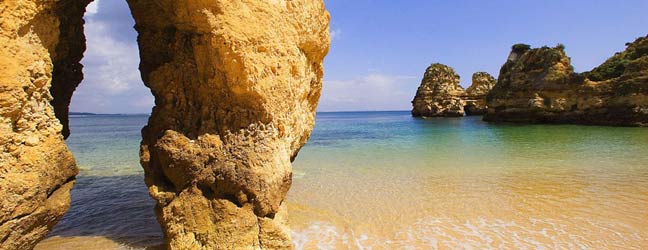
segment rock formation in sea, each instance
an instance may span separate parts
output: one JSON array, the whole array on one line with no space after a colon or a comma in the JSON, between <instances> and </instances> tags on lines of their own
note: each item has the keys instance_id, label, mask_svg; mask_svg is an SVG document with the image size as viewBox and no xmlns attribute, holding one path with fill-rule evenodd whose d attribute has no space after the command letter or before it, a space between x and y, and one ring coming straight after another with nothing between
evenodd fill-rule
<instances>
[{"instance_id":1,"label":"rock formation in sea","mask_svg":"<svg viewBox=\"0 0 648 250\"><path fill-rule=\"evenodd\" d=\"M464 116L464 104L463 98L466 92L460 85L460 78L451 67L438 63L430 65L426 70L422 81L412 102L413 106L412 115L415 117L459 117Z\"/></svg>"},{"instance_id":2,"label":"rock formation in sea","mask_svg":"<svg viewBox=\"0 0 648 250\"><path fill-rule=\"evenodd\" d=\"M477 72L472 75L472 83L470 87L466 90L466 94L464 98L465 102L465 106L464 108L466 115L482 115L486 113L487 109L486 100L486 96L495 85L497 80L492 76L486 72Z\"/></svg>"},{"instance_id":3,"label":"rock formation in sea","mask_svg":"<svg viewBox=\"0 0 648 250\"><path fill-rule=\"evenodd\" d=\"M626 50L616 54L592 71L579 74L574 71L562 45L532 49L527 45L519 44L514 46L507 62L502 66L498 81L487 97L488 112L484 117L485 121L500 122L546 123L592 124L603 125L634 126L648 126L648 37L642 37L629 44Z\"/></svg>"},{"instance_id":4,"label":"rock formation in sea","mask_svg":"<svg viewBox=\"0 0 648 250\"><path fill-rule=\"evenodd\" d=\"M456 74L453 68L439 63L434 63L427 68L422 81L412 102L413 106L412 115L415 117L460 117L466 115L483 115L486 111L486 102L485 98L488 92L492 89L496 82L494 78L489 74L485 72L477 72L473 74L471 86L465 91L460 85L460 76Z\"/></svg>"},{"instance_id":5,"label":"rock formation in sea","mask_svg":"<svg viewBox=\"0 0 648 250\"><path fill-rule=\"evenodd\" d=\"M128 0L139 36L142 78L155 97L155 106L147 126L142 130L141 159L150 193L157 202L156 213L170 249L272 249L291 248L290 233L286 221L286 194L291 184L291 162L308 138L314 123L315 112L322 84L322 62L329 49L329 15L321 0L265 1L229 0L200 1L190 0L166 0L156 1ZM71 95L82 78L80 60L85 47L82 15L89 0L25 1L7 0L0 3L1 30L0 69L0 148L0 246L2 250L30 249L48 233L69 207L71 189L78 171L74 159L65 145L63 135L67 135L67 113Z\"/></svg>"},{"instance_id":6,"label":"rock formation in sea","mask_svg":"<svg viewBox=\"0 0 648 250\"><path fill-rule=\"evenodd\" d=\"M80 81L81 67L78 61L84 50L83 20L82 16L89 1L67 1L5 0L0 3L0 91L0 250L17 250L30 249L48 233L69 208L70 200L70 192L78 172L74 158L66 147L62 133L67 125L67 119L58 120L56 116L66 113L70 98L66 98ZM53 95L61 98L54 101Z\"/></svg>"},{"instance_id":7,"label":"rock formation in sea","mask_svg":"<svg viewBox=\"0 0 648 250\"><path fill-rule=\"evenodd\" d=\"M286 195L291 185L291 161L307 140L314 125L315 113L322 85L323 68L322 62L329 49L329 15L321 0L276 1L213 1L177 0L147 1L129 0L135 20L142 62L140 68L144 81L157 100L148 124L142 131L141 160L150 194L157 202L156 213L171 249L260 249L274 249L291 248L290 233L286 221Z\"/></svg>"}]
</instances>

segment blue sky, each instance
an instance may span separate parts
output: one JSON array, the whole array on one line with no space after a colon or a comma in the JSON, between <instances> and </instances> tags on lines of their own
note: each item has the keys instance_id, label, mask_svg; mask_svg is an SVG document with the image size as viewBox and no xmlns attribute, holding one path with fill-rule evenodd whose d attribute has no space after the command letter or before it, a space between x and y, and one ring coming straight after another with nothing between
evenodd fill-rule
<instances>
[{"instance_id":1,"label":"blue sky","mask_svg":"<svg viewBox=\"0 0 648 250\"><path fill-rule=\"evenodd\" d=\"M528 1L499 0L489 1L454 1L324 0L331 14L331 30L333 38L330 51L325 61L325 81L318 111L385 110L407 110L425 69L430 63L439 62L453 67L462 76L462 85L469 86L472 72L485 71L497 76L500 67L505 61L512 44L523 42L536 46L563 44L577 71L585 71L594 67L616 52L625 49L624 44L648 33L648 0L605 1L560 1L556 0ZM149 113L154 100L139 78L136 33L125 1L99 0L90 5L86 18L86 33L89 46L83 61L85 78L73 98L71 110L107 113Z\"/></svg>"}]
</instances>

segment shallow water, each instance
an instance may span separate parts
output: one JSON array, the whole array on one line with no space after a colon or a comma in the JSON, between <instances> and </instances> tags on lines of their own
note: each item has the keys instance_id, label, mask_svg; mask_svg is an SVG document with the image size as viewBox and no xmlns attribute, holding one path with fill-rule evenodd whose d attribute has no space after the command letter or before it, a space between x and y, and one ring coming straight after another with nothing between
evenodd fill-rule
<instances>
[{"instance_id":1,"label":"shallow water","mask_svg":"<svg viewBox=\"0 0 648 250\"><path fill-rule=\"evenodd\" d=\"M479 117L426 119L412 119L407 112L361 112L357 113L320 113L311 140L301 151L294 165L294 182L288 198L293 241L297 249L534 249L648 249L648 128L631 128L559 125L495 125L481 122ZM74 236L98 236L120 243L122 247L141 248L159 243L162 237L152 212L153 202L147 195L138 161L139 130L146 121L146 116L93 116L71 118L72 136L67 140L82 169L77 186L73 191L73 203L70 211L53 232L47 248L69 242L84 242L83 238L68 238ZM104 249L119 249L111 245Z\"/></svg>"}]
</instances>

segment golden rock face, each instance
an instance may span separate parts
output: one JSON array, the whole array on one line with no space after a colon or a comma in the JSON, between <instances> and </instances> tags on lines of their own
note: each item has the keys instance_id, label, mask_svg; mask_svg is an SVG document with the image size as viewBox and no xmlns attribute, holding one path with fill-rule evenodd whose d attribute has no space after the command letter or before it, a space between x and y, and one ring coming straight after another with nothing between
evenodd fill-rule
<instances>
[{"instance_id":1,"label":"golden rock face","mask_svg":"<svg viewBox=\"0 0 648 250\"><path fill-rule=\"evenodd\" d=\"M472 83L470 87L466 91L467 95L472 96L483 96L487 95L496 83L496 79L487 72L477 72L472 75Z\"/></svg>"},{"instance_id":2,"label":"golden rock face","mask_svg":"<svg viewBox=\"0 0 648 250\"><path fill-rule=\"evenodd\" d=\"M496 83L495 79L486 72L477 72L473 74L471 86L466 90L460 85L460 76L450 67L446 65L438 63L434 63L427 68L421 83L412 102L413 106L412 113L413 117L460 117L466 115L481 115L487 110L485 96Z\"/></svg>"},{"instance_id":3,"label":"golden rock face","mask_svg":"<svg viewBox=\"0 0 648 250\"><path fill-rule=\"evenodd\" d=\"M412 102L413 106L412 115L416 117L440 117L451 116L449 117L463 116L465 103L463 99L465 91L460 85L460 76L450 67L446 65L436 63L431 65L427 68L421 83Z\"/></svg>"},{"instance_id":4,"label":"golden rock face","mask_svg":"<svg viewBox=\"0 0 648 250\"><path fill-rule=\"evenodd\" d=\"M292 179L291 161L308 138L314 124L315 110L320 94L323 73L322 62L329 49L329 15L321 0L225 1L188 0L184 1L155 1L129 0L129 4L139 33L142 78L155 97L156 103L149 121L142 134L141 159L150 193L157 202L156 212L170 249L220 249L292 248L287 226L285 198ZM64 143L67 108L72 92L81 80L79 59L85 48L82 15L88 1L25 1L10 0L0 3L1 27L0 74L0 196L0 249L28 249L45 236L70 206L69 192L78 171L73 158Z\"/></svg>"},{"instance_id":5,"label":"golden rock face","mask_svg":"<svg viewBox=\"0 0 648 250\"><path fill-rule=\"evenodd\" d=\"M465 109L466 115L482 115L487 112L488 108L486 104L486 96L494 86L495 86L496 82L495 78L486 72L477 72L472 75L472 83L470 87L466 90L466 95L464 99L466 103Z\"/></svg>"},{"instance_id":6,"label":"golden rock face","mask_svg":"<svg viewBox=\"0 0 648 250\"><path fill-rule=\"evenodd\" d=\"M564 123L630 126L648 126L648 62L648 37L642 37L629 44L626 50L616 54L600 66L589 72L575 73L562 45L553 48L547 47L532 49L527 46L514 46L509 59L502 67L498 81L487 97L488 112L484 117L485 121L537 123Z\"/></svg>"},{"instance_id":7,"label":"golden rock face","mask_svg":"<svg viewBox=\"0 0 648 250\"><path fill-rule=\"evenodd\" d=\"M64 58L69 57L71 52L64 49L64 45L83 39L83 31L75 35L68 32L72 29L82 30L82 15L87 1L24 1L8 0L0 3L0 107L0 249L6 250L21 249L29 249L45 236L69 208L70 200L69 192L73 185L77 172L76 163L66 146L61 132L63 127L55 115L54 109L50 103L53 99L49 89L54 89L53 75L58 75L62 79L69 79L69 72L74 71L74 65L56 72L55 68ZM75 87L78 82L63 82L59 81L55 84L68 84ZM62 15L73 19L77 17L79 22L68 22ZM82 47L72 53L83 53Z\"/></svg>"}]
</instances>

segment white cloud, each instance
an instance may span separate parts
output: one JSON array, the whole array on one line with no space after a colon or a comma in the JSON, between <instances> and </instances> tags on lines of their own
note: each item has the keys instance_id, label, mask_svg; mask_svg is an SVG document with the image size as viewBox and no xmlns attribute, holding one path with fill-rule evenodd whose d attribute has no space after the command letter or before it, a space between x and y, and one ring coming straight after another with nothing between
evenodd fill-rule
<instances>
[{"instance_id":1,"label":"white cloud","mask_svg":"<svg viewBox=\"0 0 648 250\"><path fill-rule=\"evenodd\" d=\"M142 82L139 70L139 52L135 35L129 33L126 37L123 32L119 34L115 33L116 27L122 27L121 23L106 17L107 13L96 13L92 15L86 14L85 30L87 49L81 62L84 66L84 79L74 94L71 106L71 111L83 111L103 113L148 113L153 105L153 98L149 90ZM103 6L99 11L104 11ZM88 12L92 9L88 6ZM99 2L95 0L94 4ZM128 22L133 20L124 20Z\"/></svg>"},{"instance_id":2,"label":"white cloud","mask_svg":"<svg viewBox=\"0 0 648 250\"><path fill-rule=\"evenodd\" d=\"M131 89L136 85L142 85L139 72L138 73L139 55L136 43L126 43L115 40L111 35L106 23L89 20L86 24L87 50L82 61L83 65L87 65L84 69L84 84L92 86L110 95L120 94Z\"/></svg>"},{"instance_id":3,"label":"white cloud","mask_svg":"<svg viewBox=\"0 0 648 250\"><path fill-rule=\"evenodd\" d=\"M390 75L380 74L371 74L364 76L348 80L325 80L318 110L323 111L392 110L407 110L411 108L411 101L419 84L418 78L413 76Z\"/></svg>"},{"instance_id":4,"label":"white cloud","mask_svg":"<svg viewBox=\"0 0 648 250\"><path fill-rule=\"evenodd\" d=\"M339 39L341 37L342 33L341 29L334 29L330 31L330 35L331 41L333 41Z\"/></svg>"},{"instance_id":5,"label":"white cloud","mask_svg":"<svg viewBox=\"0 0 648 250\"><path fill-rule=\"evenodd\" d=\"M86 10L86 14L87 16L91 16L97 13L98 11L99 1L101 0L95 0L88 5L87 4Z\"/></svg>"}]
</instances>

